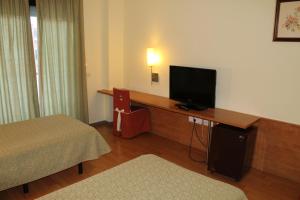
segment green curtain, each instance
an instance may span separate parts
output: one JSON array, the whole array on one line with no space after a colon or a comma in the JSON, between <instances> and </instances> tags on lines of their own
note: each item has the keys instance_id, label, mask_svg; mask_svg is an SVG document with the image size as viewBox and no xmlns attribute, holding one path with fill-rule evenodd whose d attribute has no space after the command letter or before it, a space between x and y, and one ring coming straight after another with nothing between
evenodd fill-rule
<instances>
[{"instance_id":1,"label":"green curtain","mask_svg":"<svg viewBox=\"0 0 300 200\"><path fill-rule=\"evenodd\" d=\"M33 45L30 21L28 0L0 0L0 124L33 118L39 116L38 96L37 91L35 65L34 60Z\"/></svg>"},{"instance_id":2,"label":"green curtain","mask_svg":"<svg viewBox=\"0 0 300 200\"><path fill-rule=\"evenodd\" d=\"M38 23L39 45L40 86L40 105L41 115L44 116L55 114L64 114L81 120L87 122L87 101L85 72L83 43L82 36L82 2L79 0L37 0L37 15Z\"/></svg>"}]
</instances>

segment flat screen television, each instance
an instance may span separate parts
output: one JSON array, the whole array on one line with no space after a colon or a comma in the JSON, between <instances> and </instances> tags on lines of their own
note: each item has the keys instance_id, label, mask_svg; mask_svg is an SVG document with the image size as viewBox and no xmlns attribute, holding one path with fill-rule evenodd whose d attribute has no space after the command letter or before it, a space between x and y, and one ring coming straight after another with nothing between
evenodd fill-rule
<instances>
[{"instance_id":1,"label":"flat screen television","mask_svg":"<svg viewBox=\"0 0 300 200\"><path fill-rule=\"evenodd\" d=\"M187 110L189 109L202 110L208 108L215 108L215 101L216 79L216 70L211 69L197 68L170 65L170 69L170 98L177 101L179 101L182 103L177 105L179 107Z\"/></svg>"}]
</instances>

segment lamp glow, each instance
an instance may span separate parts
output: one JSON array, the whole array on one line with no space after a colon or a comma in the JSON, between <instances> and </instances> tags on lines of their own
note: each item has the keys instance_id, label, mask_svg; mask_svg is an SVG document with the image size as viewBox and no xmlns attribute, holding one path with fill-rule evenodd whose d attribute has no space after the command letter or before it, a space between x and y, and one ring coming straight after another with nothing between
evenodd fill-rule
<instances>
[{"instance_id":1,"label":"lamp glow","mask_svg":"<svg viewBox=\"0 0 300 200\"><path fill-rule=\"evenodd\" d=\"M148 66L152 66L158 63L159 61L159 57L156 53L154 48L147 48L147 62Z\"/></svg>"}]
</instances>

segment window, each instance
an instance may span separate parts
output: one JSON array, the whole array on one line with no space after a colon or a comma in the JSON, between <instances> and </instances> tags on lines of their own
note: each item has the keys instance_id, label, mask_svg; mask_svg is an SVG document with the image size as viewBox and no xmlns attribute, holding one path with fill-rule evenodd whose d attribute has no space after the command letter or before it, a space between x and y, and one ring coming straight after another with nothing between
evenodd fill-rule
<instances>
[{"instance_id":1,"label":"window","mask_svg":"<svg viewBox=\"0 0 300 200\"><path fill-rule=\"evenodd\" d=\"M38 33L37 24L36 7L34 6L30 6L30 17L32 33L33 42L34 52L34 56L36 73L37 85L38 93L38 97L40 96L39 93L39 88L40 90L39 83L39 75L40 77L39 69L38 52Z\"/></svg>"}]
</instances>

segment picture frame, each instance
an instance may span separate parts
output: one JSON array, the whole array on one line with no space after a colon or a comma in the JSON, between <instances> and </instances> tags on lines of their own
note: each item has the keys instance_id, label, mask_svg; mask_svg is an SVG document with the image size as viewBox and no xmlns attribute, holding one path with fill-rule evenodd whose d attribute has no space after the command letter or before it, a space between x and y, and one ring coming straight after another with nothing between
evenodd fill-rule
<instances>
[{"instance_id":1,"label":"picture frame","mask_svg":"<svg viewBox=\"0 0 300 200\"><path fill-rule=\"evenodd\" d=\"M276 5L275 21L274 26L274 30L273 41L300 42L300 0L277 0Z\"/></svg>"}]
</instances>

